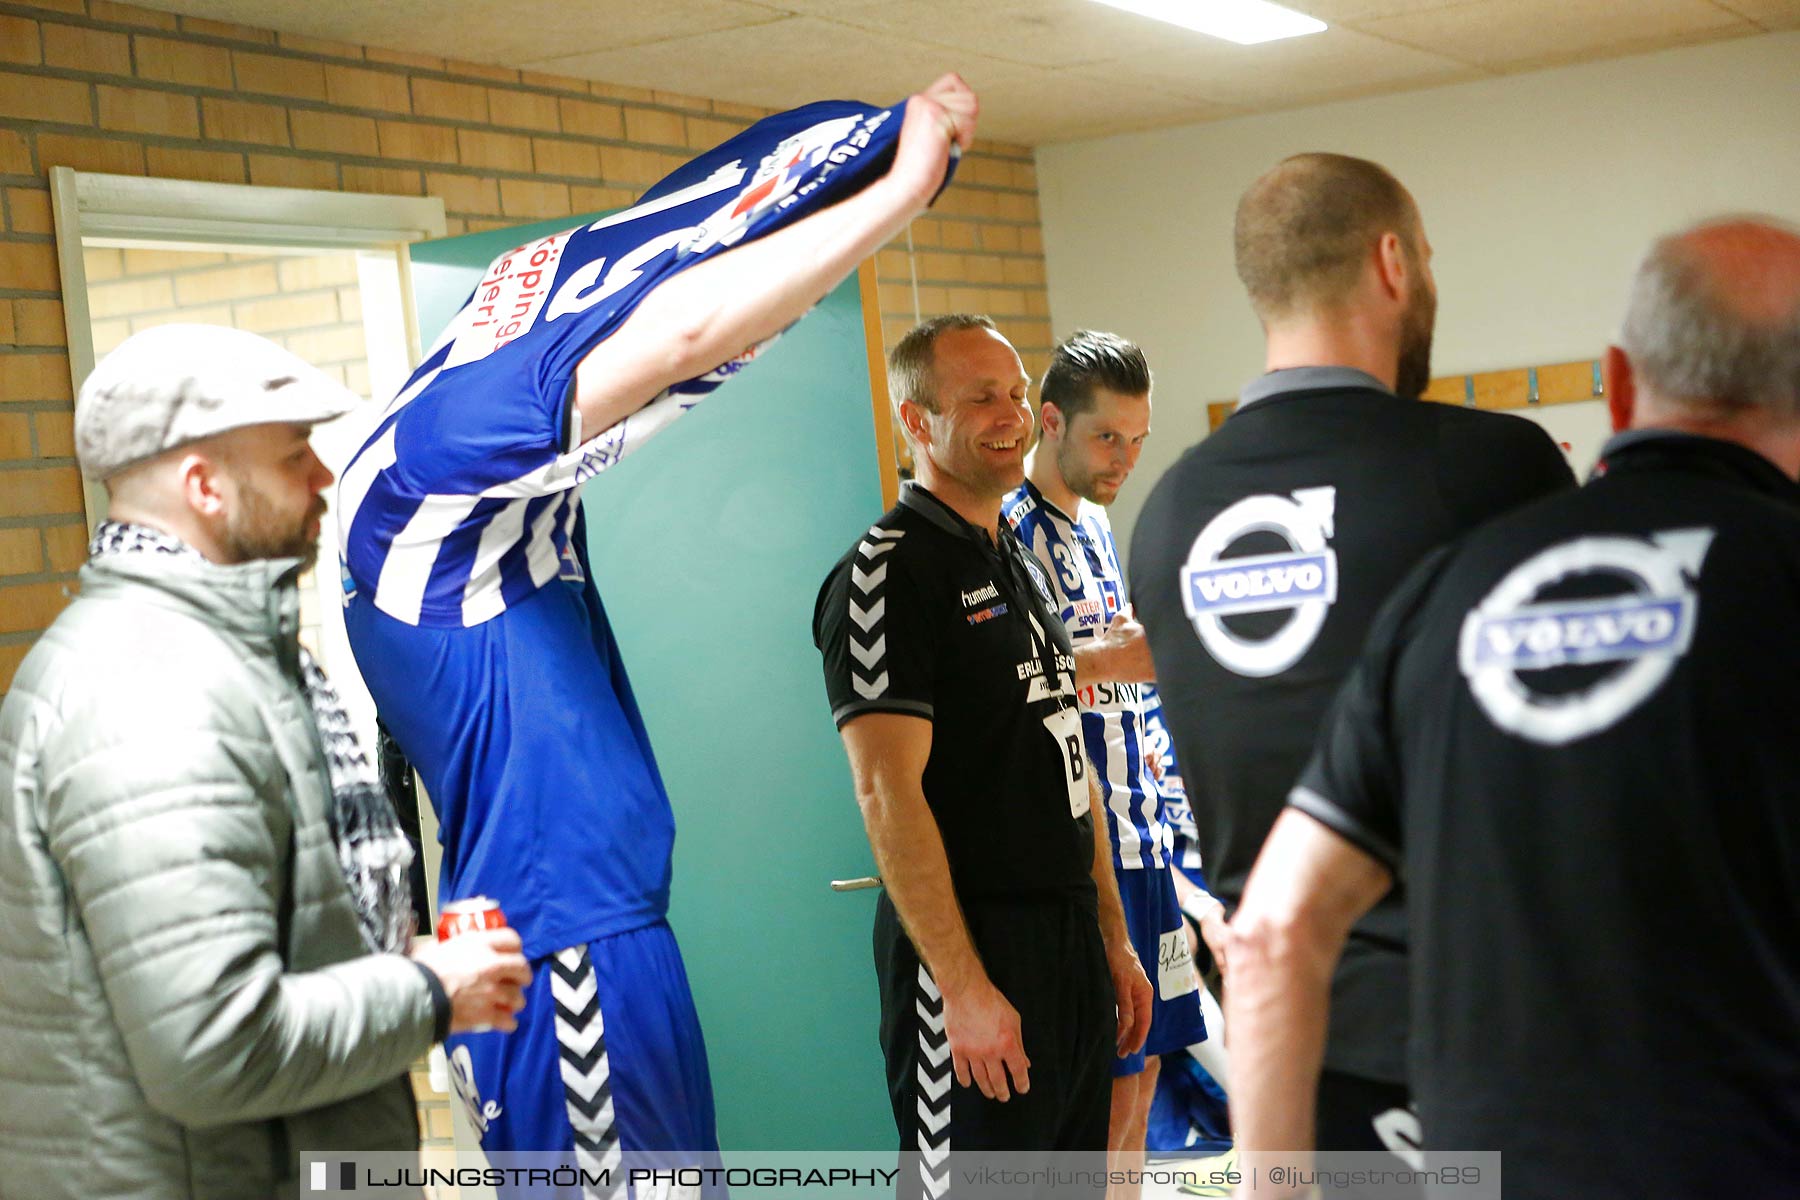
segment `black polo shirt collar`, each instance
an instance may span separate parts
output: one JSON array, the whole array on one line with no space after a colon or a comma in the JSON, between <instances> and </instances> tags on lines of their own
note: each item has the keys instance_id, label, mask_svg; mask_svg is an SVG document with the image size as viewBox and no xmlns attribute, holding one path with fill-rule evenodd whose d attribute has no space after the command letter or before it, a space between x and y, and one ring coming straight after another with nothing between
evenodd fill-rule
<instances>
[{"instance_id":1,"label":"black polo shirt collar","mask_svg":"<svg viewBox=\"0 0 1800 1200\"><path fill-rule=\"evenodd\" d=\"M1620 432L1605 443L1593 473L1595 477L1636 469L1676 469L1726 478L1762 493L1800 504L1800 485L1760 453L1735 442L1679 430L1646 428Z\"/></svg>"},{"instance_id":2,"label":"black polo shirt collar","mask_svg":"<svg viewBox=\"0 0 1800 1200\"><path fill-rule=\"evenodd\" d=\"M1281 394L1312 391L1359 389L1371 389L1393 396L1390 388L1372 375L1358 369L1341 366L1302 366L1268 372L1247 384L1240 392L1239 410L1264 399Z\"/></svg>"},{"instance_id":3,"label":"black polo shirt collar","mask_svg":"<svg viewBox=\"0 0 1800 1200\"><path fill-rule=\"evenodd\" d=\"M946 532L954 536L965 537L990 548L998 543L997 536L1000 530L1006 528L1003 516L996 511L996 527L991 537L972 524L915 480L910 480L903 483L899 499L900 504L915 511Z\"/></svg>"}]
</instances>

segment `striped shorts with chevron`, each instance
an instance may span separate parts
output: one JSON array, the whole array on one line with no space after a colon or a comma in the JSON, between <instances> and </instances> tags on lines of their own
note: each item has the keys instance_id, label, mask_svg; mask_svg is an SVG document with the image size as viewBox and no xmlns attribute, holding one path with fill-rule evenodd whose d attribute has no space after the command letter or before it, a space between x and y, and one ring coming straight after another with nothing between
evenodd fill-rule
<instances>
[{"instance_id":1,"label":"striped shorts with chevron","mask_svg":"<svg viewBox=\"0 0 1800 1200\"><path fill-rule=\"evenodd\" d=\"M1030 1092L1003 1103L987 1100L977 1089L956 1084L939 988L916 955L885 892L877 902L874 942L881 1001L881 1034L890 1094L903 1153L896 1195L907 1200L944 1200L956 1191L949 1156L957 1151L1012 1150L1092 1151L1103 1169L1110 1101L1115 1006L1092 900L965 901L961 907L991 980L1018 1009L1030 1073Z\"/></svg>"},{"instance_id":2,"label":"striped shorts with chevron","mask_svg":"<svg viewBox=\"0 0 1800 1200\"><path fill-rule=\"evenodd\" d=\"M458 1035L450 1040L457 1086L487 1151L572 1151L581 1166L596 1174L600 1168L618 1169L621 1152L658 1152L668 1166L717 1164L718 1148L712 1096L703 1040L675 940L666 922L564 949L536 963L517 1031L511 1034Z\"/></svg>"}]
</instances>

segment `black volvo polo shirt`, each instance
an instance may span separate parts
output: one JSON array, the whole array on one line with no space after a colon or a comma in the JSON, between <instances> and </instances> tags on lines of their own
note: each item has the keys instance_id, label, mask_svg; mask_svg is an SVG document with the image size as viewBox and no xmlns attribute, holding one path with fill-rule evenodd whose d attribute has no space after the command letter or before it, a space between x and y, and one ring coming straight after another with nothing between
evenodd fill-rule
<instances>
[{"instance_id":1,"label":"black volvo polo shirt","mask_svg":"<svg viewBox=\"0 0 1800 1200\"><path fill-rule=\"evenodd\" d=\"M907 484L898 503L833 568L821 588L814 613L814 639L823 656L827 692L838 727L867 712L894 712L922 717L932 722L932 745L922 788L943 839L955 891L960 900L1064 893L1092 897L1093 828L1074 692L1074 659L1067 635L1051 610L1039 569L1002 520L988 537L916 484Z\"/></svg>"},{"instance_id":2,"label":"black volvo polo shirt","mask_svg":"<svg viewBox=\"0 0 1800 1200\"><path fill-rule=\"evenodd\" d=\"M1575 483L1564 456L1542 429L1521 417L1401 399L1364 372L1330 366L1273 371L1248 385L1233 416L1176 462L1157 483L1135 525L1129 566L1136 608L1151 643L1164 708L1191 803L1207 878L1215 893L1234 908L1259 850L1308 756L1321 718L1352 663L1380 604L1407 571L1429 551L1488 518ZM1398 896L1391 897L1361 922L1336 976L1328 1067L1365 1078L1404 1082L1404 920Z\"/></svg>"},{"instance_id":3,"label":"black volvo polo shirt","mask_svg":"<svg viewBox=\"0 0 1800 1200\"><path fill-rule=\"evenodd\" d=\"M1800 704L1800 487L1747 448L1702 437L1646 431L1613 439L1589 485L1489 525L1420 566L1383 611L1291 802L1386 863L1405 880L1412 937L1413 1087L1430 1147L1502 1150L1508 1197L1791 1197L1800 1187Z\"/></svg>"}]
</instances>

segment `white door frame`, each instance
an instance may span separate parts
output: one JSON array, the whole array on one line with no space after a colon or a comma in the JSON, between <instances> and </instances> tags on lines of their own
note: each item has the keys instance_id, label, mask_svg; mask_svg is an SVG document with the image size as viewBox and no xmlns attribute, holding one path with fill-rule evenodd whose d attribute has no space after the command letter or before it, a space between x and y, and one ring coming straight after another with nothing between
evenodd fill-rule
<instances>
[{"instance_id":1,"label":"white door frame","mask_svg":"<svg viewBox=\"0 0 1800 1200\"><path fill-rule=\"evenodd\" d=\"M421 356L410 282L409 243L446 236L446 221L442 198L372 195L91 173L58 166L49 172L73 394L77 394L95 364L83 250L85 246L129 245L135 248L166 247L308 252L335 249L394 255L398 264L407 367ZM83 479L89 530L104 517L106 502L103 488Z\"/></svg>"}]
</instances>

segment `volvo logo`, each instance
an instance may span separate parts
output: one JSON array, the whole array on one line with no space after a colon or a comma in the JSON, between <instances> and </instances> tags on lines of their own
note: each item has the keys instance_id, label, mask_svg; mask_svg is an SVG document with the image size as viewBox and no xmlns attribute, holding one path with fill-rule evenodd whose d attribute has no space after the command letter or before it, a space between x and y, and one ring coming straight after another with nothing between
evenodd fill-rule
<instances>
[{"instance_id":1,"label":"volvo logo","mask_svg":"<svg viewBox=\"0 0 1800 1200\"><path fill-rule=\"evenodd\" d=\"M1299 489L1289 495L1257 495L1240 500L1214 517L1197 536L1179 576L1184 608L1208 653L1230 670L1249 677L1271 677L1293 666L1314 642L1337 595L1337 559L1327 543L1334 533L1335 487ZM1230 629L1222 619L1231 615L1285 611L1294 614L1276 633L1260 639ZM1232 546L1253 533L1273 533L1288 545L1288 552L1223 558Z\"/></svg>"},{"instance_id":2,"label":"volvo logo","mask_svg":"<svg viewBox=\"0 0 1800 1200\"><path fill-rule=\"evenodd\" d=\"M1714 535L1711 529L1685 529L1654 534L1648 541L1626 536L1585 537L1550 547L1511 570L1464 620L1459 641L1459 667L1476 699L1493 723L1506 731L1542 744L1563 745L1610 727L1654 693L1689 647L1699 609L1693 586ZM1535 689L1527 673L1556 668L1621 664L1586 685L1570 690ZM1616 582L1623 590L1599 599L1545 600L1544 593L1562 584L1589 579L1609 585Z\"/></svg>"}]
</instances>

